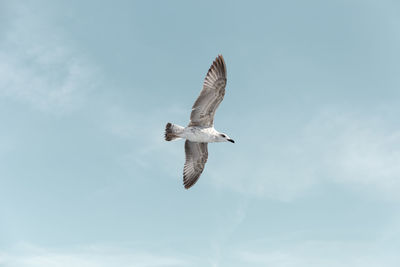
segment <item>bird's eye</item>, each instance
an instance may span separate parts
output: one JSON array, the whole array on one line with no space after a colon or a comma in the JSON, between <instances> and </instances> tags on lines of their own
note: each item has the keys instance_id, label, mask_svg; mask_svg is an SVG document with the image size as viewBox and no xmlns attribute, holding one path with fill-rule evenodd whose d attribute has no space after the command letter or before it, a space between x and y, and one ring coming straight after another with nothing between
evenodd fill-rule
<instances>
[{"instance_id":1,"label":"bird's eye","mask_svg":"<svg viewBox=\"0 0 400 267\"><path fill-rule=\"evenodd\" d=\"M223 134L219 135L224 138L227 136Z\"/></svg>"}]
</instances>

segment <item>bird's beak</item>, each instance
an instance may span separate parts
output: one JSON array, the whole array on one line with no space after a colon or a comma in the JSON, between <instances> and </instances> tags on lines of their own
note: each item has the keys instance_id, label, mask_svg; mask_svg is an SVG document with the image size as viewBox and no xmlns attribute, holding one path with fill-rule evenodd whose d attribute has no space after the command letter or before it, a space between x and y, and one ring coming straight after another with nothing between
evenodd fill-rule
<instances>
[{"instance_id":1,"label":"bird's beak","mask_svg":"<svg viewBox=\"0 0 400 267\"><path fill-rule=\"evenodd\" d=\"M236 142L232 139L228 139L226 140L232 143L234 143Z\"/></svg>"}]
</instances>

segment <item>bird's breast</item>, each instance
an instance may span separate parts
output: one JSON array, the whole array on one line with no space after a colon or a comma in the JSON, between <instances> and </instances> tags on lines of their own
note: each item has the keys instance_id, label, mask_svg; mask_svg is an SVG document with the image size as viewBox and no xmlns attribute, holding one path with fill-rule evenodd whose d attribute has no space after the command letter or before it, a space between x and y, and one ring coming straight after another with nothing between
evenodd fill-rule
<instances>
[{"instance_id":1,"label":"bird's breast","mask_svg":"<svg viewBox=\"0 0 400 267\"><path fill-rule=\"evenodd\" d=\"M207 143L211 142L215 142L215 135L212 133L214 132L212 128L192 127L186 127L184 131L184 135L187 140L194 142L203 142Z\"/></svg>"}]
</instances>

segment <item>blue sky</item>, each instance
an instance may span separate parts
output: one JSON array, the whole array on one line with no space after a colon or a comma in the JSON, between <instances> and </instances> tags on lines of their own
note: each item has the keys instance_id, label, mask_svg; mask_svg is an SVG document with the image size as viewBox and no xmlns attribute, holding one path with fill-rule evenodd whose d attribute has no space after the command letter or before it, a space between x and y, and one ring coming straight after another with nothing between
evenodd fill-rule
<instances>
[{"instance_id":1,"label":"blue sky","mask_svg":"<svg viewBox=\"0 0 400 267\"><path fill-rule=\"evenodd\" d=\"M272 266L276 267L321 266L397 267L400 263L400 147L399 104L400 32L399 3L392 1L200 1L84 1L5 1L0 2L0 249L0 265L8 267L175 266ZM225 98L218 110L215 121L216 128L232 137L237 143L210 144L207 167L198 183L188 191L182 187L182 172L184 160L183 141L164 142L163 133L166 122L187 125L192 104L199 93L205 74L213 60L221 52L227 64L228 80Z\"/></svg>"}]
</instances>

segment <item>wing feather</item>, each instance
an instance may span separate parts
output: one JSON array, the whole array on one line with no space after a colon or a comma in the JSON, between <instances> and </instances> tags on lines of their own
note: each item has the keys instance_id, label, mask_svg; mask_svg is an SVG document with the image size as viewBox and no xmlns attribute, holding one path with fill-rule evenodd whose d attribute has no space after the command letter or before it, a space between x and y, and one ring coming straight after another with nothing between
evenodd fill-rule
<instances>
[{"instance_id":1,"label":"wing feather","mask_svg":"<svg viewBox=\"0 0 400 267\"><path fill-rule=\"evenodd\" d=\"M193 105L190 120L189 126L202 126L209 127L213 126L214 117L216 110L223 99L225 94L225 88L227 79L226 76L226 68L224 60L222 55L218 55L209 69L204 81L202 90L199 96Z\"/></svg>"},{"instance_id":2,"label":"wing feather","mask_svg":"<svg viewBox=\"0 0 400 267\"><path fill-rule=\"evenodd\" d=\"M208 152L207 143L202 143L192 142L187 140L185 143L185 152L186 158L184 166L183 175L183 183L185 188L188 189L196 183L204 169L208 156Z\"/></svg>"}]
</instances>

